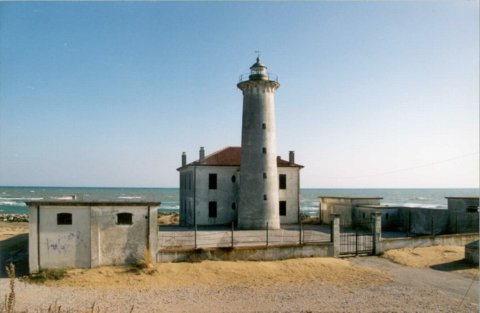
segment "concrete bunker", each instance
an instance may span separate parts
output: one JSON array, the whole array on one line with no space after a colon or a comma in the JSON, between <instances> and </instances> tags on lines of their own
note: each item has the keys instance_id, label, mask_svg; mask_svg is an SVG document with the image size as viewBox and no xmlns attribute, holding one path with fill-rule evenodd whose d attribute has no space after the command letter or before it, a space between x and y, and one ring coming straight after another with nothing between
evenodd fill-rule
<instances>
[{"instance_id":1,"label":"concrete bunker","mask_svg":"<svg viewBox=\"0 0 480 313\"><path fill-rule=\"evenodd\" d=\"M52 201L35 201L27 202L30 211L29 256L29 262L30 272L35 272L47 268L87 268L108 265L118 265L131 263L143 257L144 249L150 249L152 259L155 259L157 243L157 212L160 202L137 201L72 201L54 200Z\"/></svg>"}]
</instances>

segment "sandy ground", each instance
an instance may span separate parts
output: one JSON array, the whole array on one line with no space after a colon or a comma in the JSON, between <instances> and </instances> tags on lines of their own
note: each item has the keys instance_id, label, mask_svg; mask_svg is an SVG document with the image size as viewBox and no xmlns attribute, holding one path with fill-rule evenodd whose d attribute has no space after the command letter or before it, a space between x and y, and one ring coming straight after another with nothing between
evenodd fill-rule
<instances>
[{"instance_id":1,"label":"sandy ground","mask_svg":"<svg viewBox=\"0 0 480 313\"><path fill-rule=\"evenodd\" d=\"M464 272L445 268L435 269L432 264L452 263L458 257L451 253L452 247L422 248L422 255L427 255L430 261L422 263L412 263L413 267L395 263L384 257L361 257L345 259L323 258L312 258L267 262L240 262L206 261L199 263L176 263L158 264L152 269L138 271L131 267L105 267L93 269L77 269L68 271L68 277L60 281L51 281L43 285L16 282L17 309L35 312L40 308L46 308L54 302L73 312L86 312L94 302L101 312L130 312L133 306L133 312L478 312L478 277ZM397 260L409 258L410 252L403 249L389 253L397 255ZM8 279L0 279L0 297L7 293Z\"/></svg>"},{"instance_id":2,"label":"sandy ground","mask_svg":"<svg viewBox=\"0 0 480 313\"><path fill-rule=\"evenodd\" d=\"M240 261L234 262L206 261L199 263L171 263L157 264L154 268L138 272L128 267L103 267L95 269L81 270L68 270L69 277L60 281L51 281L46 284L52 287L88 287L92 286L103 289L117 289L200 286L204 287L215 286L219 288L228 288L234 286L241 286L250 288L263 287L282 284L298 284L311 282L324 283L340 286L347 284L354 286L366 286L382 284L390 281L388 275L375 269L356 265L345 260L330 258L308 258L269 262L254 262Z\"/></svg>"},{"instance_id":3,"label":"sandy ground","mask_svg":"<svg viewBox=\"0 0 480 313\"><path fill-rule=\"evenodd\" d=\"M434 246L430 247L425 247L407 248L387 251L382 256L396 263L417 268L424 268L429 267L435 269L447 271L454 271L479 276L479 268L472 268L470 264L464 261L465 248L461 246Z\"/></svg>"},{"instance_id":4,"label":"sandy ground","mask_svg":"<svg viewBox=\"0 0 480 313\"><path fill-rule=\"evenodd\" d=\"M179 223L179 214L177 213L159 213L158 218L157 220L159 225L178 225Z\"/></svg>"},{"instance_id":5,"label":"sandy ground","mask_svg":"<svg viewBox=\"0 0 480 313\"><path fill-rule=\"evenodd\" d=\"M19 311L38 312L55 302L71 312L89 312L93 302L101 312L138 312L446 312L479 312L479 295L478 269L463 261L464 247L448 246L437 246L425 248L405 249L388 251L381 257L363 257L343 259L325 258L313 258L268 262L234 262L206 261L199 263L176 263L158 264L152 269L139 271L131 267L109 267L69 270L67 278L40 285L16 281L16 307ZM2 223L0 227L0 244L21 238L28 229L27 223ZM8 293L8 280L4 278L0 280L0 300ZM163 217L168 222L176 217L172 215ZM21 236L12 238L16 233Z\"/></svg>"},{"instance_id":6,"label":"sandy ground","mask_svg":"<svg viewBox=\"0 0 480 313\"><path fill-rule=\"evenodd\" d=\"M28 223L26 222L0 222L0 240L4 240L16 235L23 233L28 233L29 228L28 227Z\"/></svg>"}]
</instances>

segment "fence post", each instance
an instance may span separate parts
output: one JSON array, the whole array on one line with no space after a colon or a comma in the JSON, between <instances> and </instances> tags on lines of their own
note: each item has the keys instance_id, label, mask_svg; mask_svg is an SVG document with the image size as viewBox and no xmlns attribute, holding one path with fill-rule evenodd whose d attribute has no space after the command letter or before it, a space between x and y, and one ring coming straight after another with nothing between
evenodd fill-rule
<instances>
[{"instance_id":1,"label":"fence post","mask_svg":"<svg viewBox=\"0 0 480 313\"><path fill-rule=\"evenodd\" d=\"M411 213L410 208L408 212L407 228L406 236L409 237L410 233L411 223Z\"/></svg>"},{"instance_id":2,"label":"fence post","mask_svg":"<svg viewBox=\"0 0 480 313\"><path fill-rule=\"evenodd\" d=\"M268 248L269 236L268 223L267 221L266 228L266 245Z\"/></svg>"},{"instance_id":3,"label":"fence post","mask_svg":"<svg viewBox=\"0 0 480 313\"><path fill-rule=\"evenodd\" d=\"M340 244L341 246L340 237L340 214L331 214L332 219L331 224L331 241L333 244L333 257L338 257L340 253Z\"/></svg>"},{"instance_id":4,"label":"fence post","mask_svg":"<svg viewBox=\"0 0 480 313\"><path fill-rule=\"evenodd\" d=\"M457 235L458 231L458 213L455 213L455 232Z\"/></svg>"},{"instance_id":5,"label":"fence post","mask_svg":"<svg viewBox=\"0 0 480 313\"><path fill-rule=\"evenodd\" d=\"M382 217L381 213L377 212L372 214L373 224L373 253L374 255L378 255L383 251L381 243L381 239L382 225L381 226Z\"/></svg>"},{"instance_id":6,"label":"fence post","mask_svg":"<svg viewBox=\"0 0 480 313\"><path fill-rule=\"evenodd\" d=\"M195 224L194 233L194 246L196 250L197 248L197 224Z\"/></svg>"},{"instance_id":7,"label":"fence post","mask_svg":"<svg viewBox=\"0 0 480 313\"><path fill-rule=\"evenodd\" d=\"M302 243L302 224L300 221L299 226L299 245L303 244Z\"/></svg>"},{"instance_id":8,"label":"fence post","mask_svg":"<svg viewBox=\"0 0 480 313\"><path fill-rule=\"evenodd\" d=\"M232 220L231 233L231 246L233 249L234 245L234 223Z\"/></svg>"},{"instance_id":9,"label":"fence post","mask_svg":"<svg viewBox=\"0 0 480 313\"><path fill-rule=\"evenodd\" d=\"M434 236L435 236L434 221L434 217L432 213L431 218L431 235Z\"/></svg>"}]
</instances>

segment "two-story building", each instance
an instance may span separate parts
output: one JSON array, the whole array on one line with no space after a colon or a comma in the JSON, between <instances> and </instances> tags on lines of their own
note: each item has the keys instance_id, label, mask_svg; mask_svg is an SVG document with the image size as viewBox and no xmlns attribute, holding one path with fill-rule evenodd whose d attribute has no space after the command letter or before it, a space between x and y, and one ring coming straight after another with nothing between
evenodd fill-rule
<instances>
[{"instance_id":1,"label":"two-story building","mask_svg":"<svg viewBox=\"0 0 480 313\"><path fill-rule=\"evenodd\" d=\"M241 147L228 147L206 156L203 146L200 151L198 160L187 164L186 155L182 154L182 166L177 169L180 174L180 225L223 225L237 223L239 199L239 190ZM300 170L303 166L295 163L293 150L289 155L289 161L277 157L279 192L279 199L278 208L281 224L287 224L299 223L299 200Z\"/></svg>"}]
</instances>

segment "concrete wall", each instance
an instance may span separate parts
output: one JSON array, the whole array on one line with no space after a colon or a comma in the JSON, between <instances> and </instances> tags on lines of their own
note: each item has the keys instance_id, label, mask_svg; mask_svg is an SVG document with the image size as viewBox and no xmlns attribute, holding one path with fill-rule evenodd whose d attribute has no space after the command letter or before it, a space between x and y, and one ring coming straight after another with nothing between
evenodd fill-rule
<instances>
[{"instance_id":1,"label":"concrete wall","mask_svg":"<svg viewBox=\"0 0 480 313\"><path fill-rule=\"evenodd\" d=\"M92 267L108 265L116 265L132 263L143 257L144 250L147 249L149 230L149 213L146 207L125 207L104 206L100 207L91 207L92 223L91 231L92 237ZM132 214L132 225L117 225L117 213L128 213ZM156 249L156 243L153 248Z\"/></svg>"},{"instance_id":2,"label":"concrete wall","mask_svg":"<svg viewBox=\"0 0 480 313\"><path fill-rule=\"evenodd\" d=\"M181 170L179 175L180 181L180 199L179 203L180 207L180 225L184 226L187 225L194 225L195 221L194 220L193 202L194 196L194 177L195 173L192 166Z\"/></svg>"},{"instance_id":3,"label":"concrete wall","mask_svg":"<svg viewBox=\"0 0 480 313\"><path fill-rule=\"evenodd\" d=\"M70 267L87 268L91 266L90 224L90 208L87 206L65 207L51 206L41 206L39 210L40 214L38 216L36 208L31 208L31 213L30 225L34 224L36 226L30 228L29 257L31 266L29 271L36 271L40 268L66 268ZM57 213L72 213L72 225L57 225Z\"/></svg>"},{"instance_id":4,"label":"concrete wall","mask_svg":"<svg viewBox=\"0 0 480 313\"><path fill-rule=\"evenodd\" d=\"M478 240L465 245L465 259L474 264L479 265L479 242Z\"/></svg>"},{"instance_id":5,"label":"concrete wall","mask_svg":"<svg viewBox=\"0 0 480 313\"><path fill-rule=\"evenodd\" d=\"M473 198L471 197L467 198L453 197L451 198L447 198L448 208L448 210L452 211L461 212L467 212L467 208L472 207L477 207L478 210L479 202L479 198Z\"/></svg>"},{"instance_id":6,"label":"concrete wall","mask_svg":"<svg viewBox=\"0 0 480 313\"><path fill-rule=\"evenodd\" d=\"M479 216L479 212L469 212L463 211L420 208L398 207L375 206L356 206L353 210L353 223L360 223L368 221L369 215L374 212L382 214L382 230L401 231L418 235L445 234L474 232L478 232Z\"/></svg>"},{"instance_id":7,"label":"concrete wall","mask_svg":"<svg viewBox=\"0 0 480 313\"><path fill-rule=\"evenodd\" d=\"M295 245L264 247L250 247L228 248L195 249L181 250L160 250L157 255L157 262L163 263L168 262L192 262L206 260L247 261L261 261L280 260L293 258L312 257L322 257L333 256L333 243L323 243L312 245Z\"/></svg>"},{"instance_id":8,"label":"concrete wall","mask_svg":"<svg viewBox=\"0 0 480 313\"><path fill-rule=\"evenodd\" d=\"M287 182L286 189L282 190L281 188L279 191L279 201L286 201L287 205L287 216L280 216L280 220L281 224L294 224L298 223L299 215L299 167L278 167L278 174L285 174Z\"/></svg>"},{"instance_id":9,"label":"concrete wall","mask_svg":"<svg viewBox=\"0 0 480 313\"><path fill-rule=\"evenodd\" d=\"M195 184L196 188L195 201L196 221L197 225L216 225L229 224L236 219L238 212L238 167L234 166L197 166L196 171L196 180ZM217 218L209 218L209 201L217 201ZM209 174L217 174L217 189L213 190L209 190ZM232 176L235 177L235 182L232 182ZM232 204L235 204L235 209L233 209Z\"/></svg>"},{"instance_id":10,"label":"concrete wall","mask_svg":"<svg viewBox=\"0 0 480 313\"><path fill-rule=\"evenodd\" d=\"M157 206L124 204L118 205L93 205L89 204L83 205L80 201L69 205L58 202L53 205L30 205L29 244L29 258L30 272L36 272L44 268L85 268L106 265L114 265L130 263L142 258L145 249L150 248L152 259L155 259L157 246ZM117 213L132 213L132 225L117 225ZM72 225L57 225L57 217L59 213L72 213Z\"/></svg>"},{"instance_id":11,"label":"concrete wall","mask_svg":"<svg viewBox=\"0 0 480 313\"><path fill-rule=\"evenodd\" d=\"M326 224L331 223L332 218L332 214L336 215L340 215L340 218L342 225L351 225L352 221L353 211L353 206L364 205L379 205L381 198L358 198L336 197L320 197L320 215L321 223Z\"/></svg>"},{"instance_id":12,"label":"concrete wall","mask_svg":"<svg viewBox=\"0 0 480 313\"><path fill-rule=\"evenodd\" d=\"M474 232L479 232L479 212L474 212L454 211L448 210L448 228L445 232L451 233Z\"/></svg>"},{"instance_id":13,"label":"concrete wall","mask_svg":"<svg viewBox=\"0 0 480 313\"><path fill-rule=\"evenodd\" d=\"M399 208L393 207L382 207L378 208L366 206L355 206L353 210L353 224L358 223L363 224L371 222L371 217L373 213L377 213L381 215L382 230L397 230L402 224L400 215Z\"/></svg>"},{"instance_id":14,"label":"concrete wall","mask_svg":"<svg viewBox=\"0 0 480 313\"><path fill-rule=\"evenodd\" d=\"M478 240L479 236L478 234L452 234L448 235L430 236L415 237L401 238L397 238L381 239L381 247L382 251L387 251L392 249L396 249L418 247L425 247L437 245L450 245L463 246L472 241Z\"/></svg>"}]
</instances>

